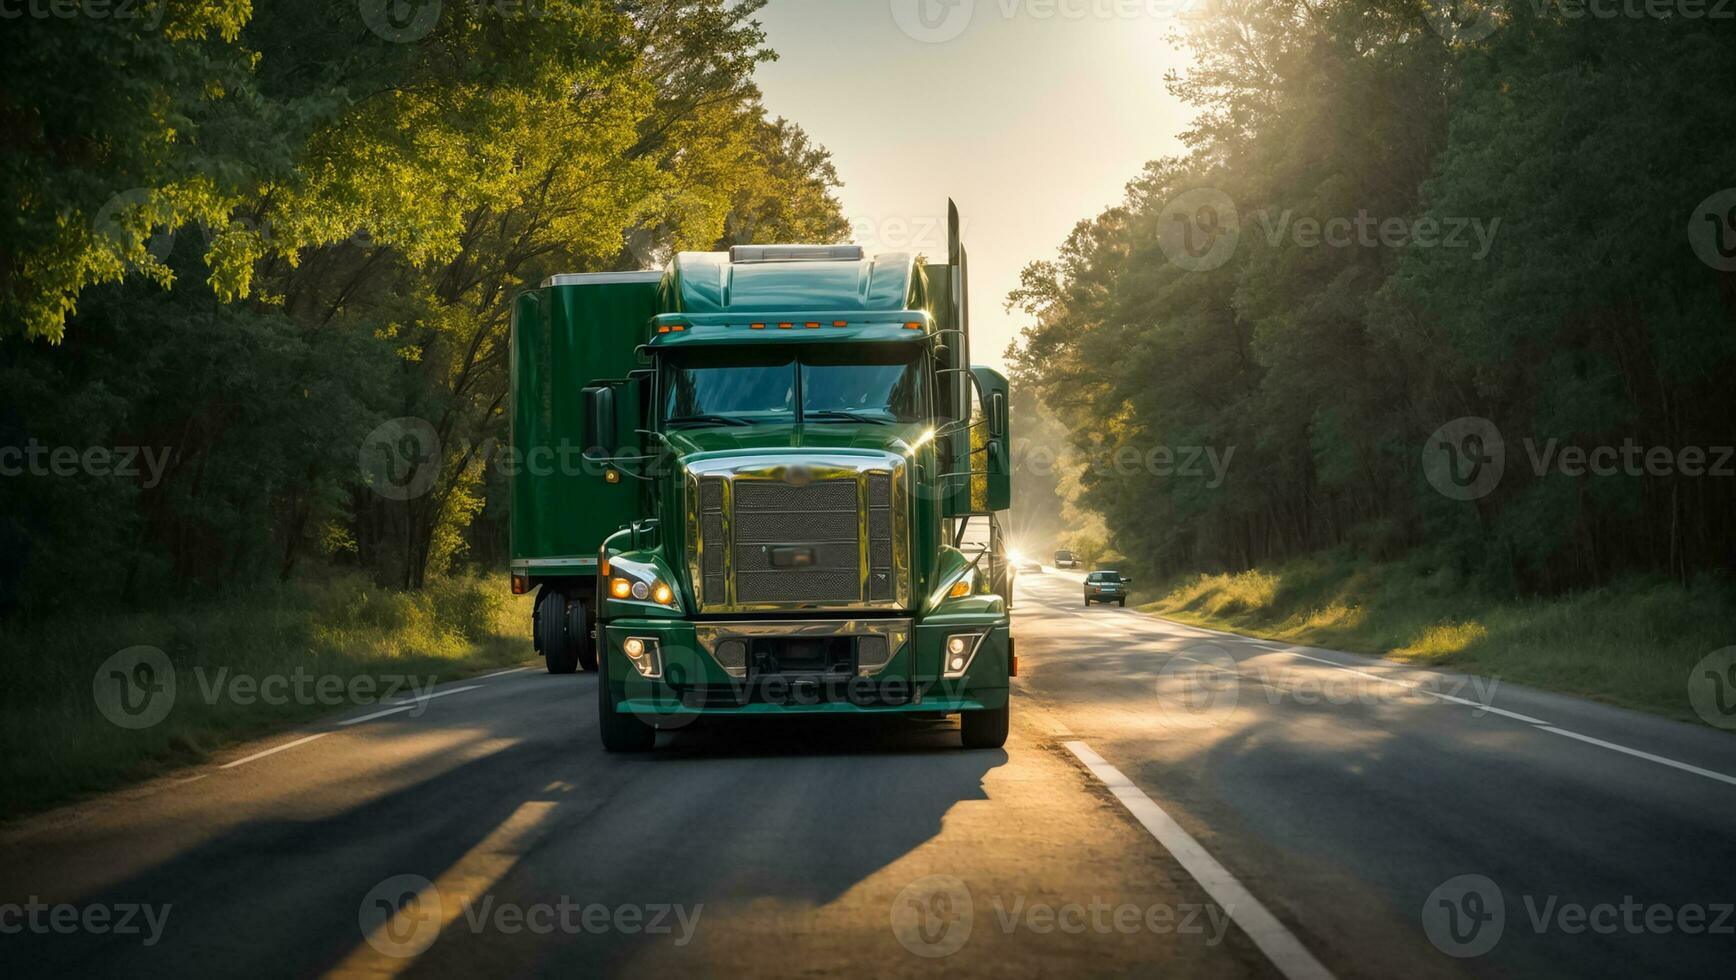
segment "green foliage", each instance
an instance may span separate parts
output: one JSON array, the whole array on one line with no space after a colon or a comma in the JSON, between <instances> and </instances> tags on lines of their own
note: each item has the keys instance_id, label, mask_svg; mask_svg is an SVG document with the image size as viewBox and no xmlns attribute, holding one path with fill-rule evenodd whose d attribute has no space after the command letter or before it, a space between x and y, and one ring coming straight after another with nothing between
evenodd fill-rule
<instances>
[{"instance_id":1,"label":"green foliage","mask_svg":"<svg viewBox=\"0 0 1736 980\"><path fill-rule=\"evenodd\" d=\"M529 599L504 596L496 580L454 577L414 593L384 589L355 574L327 576L181 604L172 612L120 612L91 608L44 623L0 625L0 665L12 679L0 695L0 817L200 760L228 744L336 711L360 715L394 684L407 698L409 678L422 686L524 661L531 656ZM174 705L163 722L145 729L122 729L102 715L90 694L100 665L117 650L134 645L152 646L166 653L177 677ZM307 678L299 688L280 685L271 698L231 696L230 678L252 678L255 684L270 678ZM346 692L365 695L352 703Z\"/></svg>"},{"instance_id":2,"label":"green foliage","mask_svg":"<svg viewBox=\"0 0 1736 980\"><path fill-rule=\"evenodd\" d=\"M1426 25L1419 5L1371 0L1262 4L1227 2L1188 28L1194 68L1170 79L1172 91L1199 108L1185 157L1156 161L1128 186L1125 202L1076 227L1055 260L1030 264L1009 301L1034 317L1013 357L1015 372L1065 423L1077 450L1201 446L1234 453L1226 481L1096 465L1082 470L1073 504L1101 513L1116 545L1150 573L1235 569L1344 544L1385 560L1422 548L1498 590L1528 592L1588 587L1637 569L1683 578L1729 567L1736 552L1731 479L1676 473L1578 477L1536 470L1532 458L1542 445L1712 447L1735 443L1736 279L1697 260L1683 232L1696 203L1732 183L1726 153L1736 134L1727 96L1736 80L1736 29L1729 21L1571 18L1556 8L1515 5L1487 40L1449 44ZM1506 438L1506 474L1493 494L1470 503L1446 498L1428 483L1419 463L1429 434L1467 415L1492 420ZM1178 194L1211 190L1235 203L1241 232L1226 263L1193 271L1164 250ZM1407 228L1466 222L1468 246L1306 241L1297 222L1362 217Z\"/></svg>"},{"instance_id":3,"label":"green foliage","mask_svg":"<svg viewBox=\"0 0 1736 980\"><path fill-rule=\"evenodd\" d=\"M0 151L0 170L16 216L0 234L0 445L148 446L171 453L160 479L78 476L0 481L0 609L37 610L94 597L134 600L288 576L310 554L358 564L382 582L413 589L475 557L498 560L506 521L490 459L506 435L508 326L514 294L554 273L652 267L674 249L781 239L834 240L845 232L830 158L794 124L766 118L750 73L771 55L753 18L761 0L638 0L632 3L443 4L424 34L373 29L354 0L209 1L150 6L141 18L26 18L0 80L0 118L13 136ZM365 439L381 422L406 416L427 421L439 441L440 473L429 492L404 502L367 491L357 460Z\"/></svg>"},{"instance_id":4,"label":"green foliage","mask_svg":"<svg viewBox=\"0 0 1736 980\"><path fill-rule=\"evenodd\" d=\"M1687 587L1645 576L1622 577L1598 588L1546 598L1515 599L1501 596L1421 553L1399 563L1369 562L1343 549L1247 572L1183 576L1144 595L1142 608L1183 622L1305 644L1359 652L1562 691L1697 722L1684 679L1707 653L1728 644L1727 626L1736 614L1736 596L1727 583L1703 581Z\"/></svg>"}]
</instances>

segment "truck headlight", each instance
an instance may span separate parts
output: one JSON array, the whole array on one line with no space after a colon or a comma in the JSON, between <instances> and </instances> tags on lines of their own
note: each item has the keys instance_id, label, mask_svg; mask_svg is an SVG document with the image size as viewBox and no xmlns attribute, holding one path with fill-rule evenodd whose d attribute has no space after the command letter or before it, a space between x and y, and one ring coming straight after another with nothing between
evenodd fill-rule
<instances>
[{"instance_id":1,"label":"truck headlight","mask_svg":"<svg viewBox=\"0 0 1736 980\"><path fill-rule=\"evenodd\" d=\"M981 633L972 634L954 634L947 639L944 653L943 676L949 679L960 678L966 673L985 635Z\"/></svg>"},{"instance_id":2,"label":"truck headlight","mask_svg":"<svg viewBox=\"0 0 1736 980\"><path fill-rule=\"evenodd\" d=\"M673 608L677 605L677 597L671 584L662 578L656 565L646 562L637 562L615 557L610 560L610 576L608 584L608 595L613 599L655 603L662 606Z\"/></svg>"},{"instance_id":3,"label":"truck headlight","mask_svg":"<svg viewBox=\"0 0 1736 980\"><path fill-rule=\"evenodd\" d=\"M623 642L623 651L640 675L646 678L656 679L661 677L662 671L659 642L656 638L630 637Z\"/></svg>"}]
</instances>

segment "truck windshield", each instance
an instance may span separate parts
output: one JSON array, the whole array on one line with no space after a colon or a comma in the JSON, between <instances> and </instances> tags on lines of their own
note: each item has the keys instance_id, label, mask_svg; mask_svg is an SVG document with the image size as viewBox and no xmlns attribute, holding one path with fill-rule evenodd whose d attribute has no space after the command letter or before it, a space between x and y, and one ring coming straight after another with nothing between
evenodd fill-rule
<instances>
[{"instance_id":1,"label":"truck windshield","mask_svg":"<svg viewBox=\"0 0 1736 980\"><path fill-rule=\"evenodd\" d=\"M906 423L924 420L921 352L909 344L881 349L866 347L819 349L696 350L665 361L661 380L663 419L669 425L724 425L766 422L836 423L841 422Z\"/></svg>"}]
</instances>

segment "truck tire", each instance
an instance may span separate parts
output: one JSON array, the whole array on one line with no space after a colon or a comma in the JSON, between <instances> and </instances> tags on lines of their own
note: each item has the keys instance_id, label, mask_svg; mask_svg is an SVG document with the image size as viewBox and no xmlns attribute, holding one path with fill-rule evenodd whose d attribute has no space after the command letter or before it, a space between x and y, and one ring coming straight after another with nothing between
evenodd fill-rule
<instances>
[{"instance_id":1,"label":"truck tire","mask_svg":"<svg viewBox=\"0 0 1736 980\"><path fill-rule=\"evenodd\" d=\"M570 637L568 628L569 606L565 593L545 585L535 606L536 634L539 638L547 672L551 674L572 674L578 668L578 650Z\"/></svg>"},{"instance_id":2,"label":"truck tire","mask_svg":"<svg viewBox=\"0 0 1736 980\"><path fill-rule=\"evenodd\" d=\"M963 746L967 749L987 749L1003 747L1008 736L1010 719L1010 691L1008 703L997 709L961 712L961 734Z\"/></svg>"},{"instance_id":3,"label":"truck tire","mask_svg":"<svg viewBox=\"0 0 1736 980\"><path fill-rule=\"evenodd\" d=\"M633 715L618 711L610 692L607 657L600 657L597 683L599 692L599 725L601 738L605 751L611 753L639 753L649 751L655 747L656 730Z\"/></svg>"},{"instance_id":4,"label":"truck tire","mask_svg":"<svg viewBox=\"0 0 1736 980\"><path fill-rule=\"evenodd\" d=\"M1127 599L1123 598L1118 601L1118 605L1121 609L1126 607L1126 600Z\"/></svg>"},{"instance_id":5,"label":"truck tire","mask_svg":"<svg viewBox=\"0 0 1736 980\"><path fill-rule=\"evenodd\" d=\"M578 667L588 672L595 672L598 668L596 645L592 637L587 605L580 599L568 602L566 622L568 644L573 648L573 657Z\"/></svg>"}]
</instances>

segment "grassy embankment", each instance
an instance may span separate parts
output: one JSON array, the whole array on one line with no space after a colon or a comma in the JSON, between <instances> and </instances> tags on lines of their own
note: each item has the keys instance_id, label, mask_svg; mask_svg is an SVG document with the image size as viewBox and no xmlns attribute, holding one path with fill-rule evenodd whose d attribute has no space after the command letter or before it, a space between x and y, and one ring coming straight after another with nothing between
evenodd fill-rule
<instances>
[{"instance_id":1,"label":"grassy embankment","mask_svg":"<svg viewBox=\"0 0 1736 980\"><path fill-rule=\"evenodd\" d=\"M528 599L511 598L500 579L444 579L415 594L382 589L359 577L338 577L195 603L176 611L72 615L29 626L0 627L0 737L0 819L201 760L222 746L379 700L394 686L397 700L415 695L407 679L423 686L532 658ZM141 645L162 649L174 667L175 693L167 718L149 728L130 730L112 723L98 708L93 686L101 665L120 650ZM300 675L302 696L279 680L270 705L244 685L279 676L293 684Z\"/></svg>"},{"instance_id":2,"label":"grassy embankment","mask_svg":"<svg viewBox=\"0 0 1736 980\"><path fill-rule=\"evenodd\" d=\"M1524 599L1490 597L1453 574L1401 564L1370 564L1325 556L1237 574L1195 575L1134 595L1142 610L1186 623L1261 637L1382 656L1403 662L1490 676L1698 723L1688 698L1689 671L1705 655L1736 643L1736 596L1728 583L1705 582L1686 588L1673 582L1635 580L1563 597Z\"/></svg>"}]
</instances>

